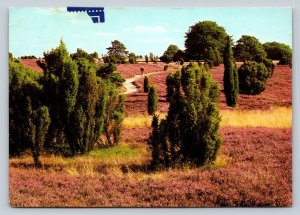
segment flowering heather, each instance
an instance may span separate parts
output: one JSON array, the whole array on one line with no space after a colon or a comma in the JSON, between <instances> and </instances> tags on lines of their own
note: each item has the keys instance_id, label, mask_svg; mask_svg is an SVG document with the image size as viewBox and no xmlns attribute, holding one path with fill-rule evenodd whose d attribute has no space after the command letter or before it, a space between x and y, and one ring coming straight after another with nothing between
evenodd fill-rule
<instances>
[{"instance_id":1,"label":"flowering heather","mask_svg":"<svg viewBox=\"0 0 300 215\"><path fill-rule=\"evenodd\" d=\"M114 168L106 172L97 172L103 164L99 163L95 167L94 174L81 174L75 175L63 170L56 170L50 166L40 170L29 167L12 165L11 160L10 177L10 202L13 207L121 207L187 207L262 206L292 206L292 158L291 129L259 128L248 128L222 127L221 132L223 140L222 152L214 165L207 166L200 168L189 168L160 171L151 173L142 168L148 161L138 166L130 166ZM145 138L141 137L150 132L149 128L126 129L126 138L131 138L132 147L141 147L140 144L145 143Z\"/></svg>"},{"instance_id":2,"label":"flowering heather","mask_svg":"<svg viewBox=\"0 0 300 215\"><path fill-rule=\"evenodd\" d=\"M266 90L257 96L239 95L238 105L236 109L227 108L223 91L220 97L220 106L222 118L221 129L221 134L223 145L215 163L202 167L187 167L151 172L148 168L151 157L146 144L149 136L151 119L147 114L147 94L143 92L143 78L136 80L134 84L138 87L138 92L126 95L126 102L127 116L124 121L120 145L110 148L95 150L88 154L69 158L54 156L40 156L43 166L40 170L33 168L33 159L29 156L10 159L10 202L13 207L161 207L234 207L239 206L250 207L269 206L292 207L292 131L291 126L292 84L292 72L290 67L277 65L273 75L268 81ZM163 71L164 64L140 63L119 65L117 69L125 79L140 74L140 67L146 68L144 74L158 72L150 75L151 82L157 89L159 100L158 110L163 118L168 109L168 104L165 99L166 93L165 81L168 74L175 70L180 69L181 65L169 64L168 71ZM214 80L218 82L222 91L224 67L220 65L211 69Z\"/></svg>"},{"instance_id":3,"label":"flowering heather","mask_svg":"<svg viewBox=\"0 0 300 215\"><path fill-rule=\"evenodd\" d=\"M238 101L237 109L242 110L251 110L256 109L263 110L267 110L273 107L291 107L292 103L292 71L290 67L282 65L276 66L272 77L268 80L266 90L260 94L255 96L251 95L246 95L240 94ZM139 89L137 93L130 94L126 96L126 109L128 115L135 114L143 114L147 112L147 106L145 105L147 100L147 94L142 91L143 87L143 79L139 79L134 83ZM168 108L168 104L166 101L166 78L169 73L180 66L171 66L169 70L163 73L154 74L150 75L151 80L152 84L156 87L158 93L159 99L158 111L162 112L167 112ZM223 65L212 68L211 71L213 77L216 82L220 84L220 88L223 92L223 77L224 69ZM226 110L231 108L226 105L225 95L222 91L221 93L219 102L221 110Z\"/></svg>"}]
</instances>

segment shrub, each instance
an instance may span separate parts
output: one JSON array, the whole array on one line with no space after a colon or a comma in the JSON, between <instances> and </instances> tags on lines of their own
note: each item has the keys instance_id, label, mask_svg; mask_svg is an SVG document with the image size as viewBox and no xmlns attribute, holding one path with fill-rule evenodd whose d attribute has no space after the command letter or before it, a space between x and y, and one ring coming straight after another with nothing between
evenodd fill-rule
<instances>
[{"instance_id":1,"label":"shrub","mask_svg":"<svg viewBox=\"0 0 300 215\"><path fill-rule=\"evenodd\" d=\"M129 63L131 64L135 64L137 62L137 58L135 54L134 53L130 53L129 56Z\"/></svg>"},{"instance_id":2,"label":"shrub","mask_svg":"<svg viewBox=\"0 0 300 215\"><path fill-rule=\"evenodd\" d=\"M180 60L180 65L184 65L184 60L185 59L181 58L180 58L179 62Z\"/></svg>"},{"instance_id":3,"label":"shrub","mask_svg":"<svg viewBox=\"0 0 300 215\"><path fill-rule=\"evenodd\" d=\"M159 137L159 127L158 116L154 114L151 126L152 127L152 131L149 138L148 143L149 144L151 148L152 156L151 166L153 167L157 167L160 162L159 159L159 146L160 142Z\"/></svg>"},{"instance_id":4,"label":"shrub","mask_svg":"<svg viewBox=\"0 0 300 215\"><path fill-rule=\"evenodd\" d=\"M142 67L140 68L141 74L142 76L144 73L144 67Z\"/></svg>"},{"instance_id":5,"label":"shrub","mask_svg":"<svg viewBox=\"0 0 300 215\"><path fill-rule=\"evenodd\" d=\"M97 76L104 78L105 78L112 74L116 69L116 64L115 64L111 62L107 63L102 64L98 67L96 72Z\"/></svg>"},{"instance_id":6,"label":"shrub","mask_svg":"<svg viewBox=\"0 0 300 215\"><path fill-rule=\"evenodd\" d=\"M170 101L173 97L175 93L176 90L177 92L180 88L181 77L181 73L182 72L178 71L174 73L170 73L167 77L166 79L167 93L167 101Z\"/></svg>"},{"instance_id":7,"label":"shrub","mask_svg":"<svg viewBox=\"0 0 300 215\"><path fill-rule=\"evenodd\" d=\"M238 70L233 57L232 44L231 39L228 35L227 39L227 43L224 52L223 56L224 68L225 66L223 82L224 84L224 91L226 99L227 105L233 107L235 107L237 103L238 99L239 88L238 77Z\"/></svg>"},{"instance_id":8,"label":"shrub","mask_svg":"<svg viewBox=\"0 0 300 215\"><path fill-rule=\"evenodd\" d=\"M91 62L95 62L93 61L98 58L98 53L96 52L89 54L83 50L79 48L77 48L77 52L70 55L73 60L79 60L81 58L87 59Z\"/></svg>"},{"instance_id":9,"label":"shrub","mask_svg":"<svg viewBox=\"0 0 300 215\"><path fill-rule=\"evenodd\" d=\"M247 61L239 68L238 72L239 82L239 92L242 94L255 95L259 94L264 91L266 87L266 83L269 77L271 77L271 73L264 64L265 63L259 63L252 61Z\"/></svg>"},{"instance_id":10,"label":"shrub","mask_svg":"<svg viewBox=\"0 0 300 215\"><path fill-rule=\"evenodd\" d=\"M41 75L29 69L25 68L22 64L16 62L11 57L9 65L9 86L10 90L9 99L10 106L9 111L9 153L11 155L18 155L30 148L33 157L35 166L40 168L41 164L38 158L43 150L48 131L48 129L50 122L49 112L47 107L42 105L42 87L39 82L41 82Z\"/></svg>"},{"instance_id":11,"label":"shrub","mask_svg":"<svg viewBox=\"0 0 300 215\"><path fill-rule=\"evenodd\" d=\"M113 54L105 56L103 58L104 63L108 63L119 64L125 64L126 62L126 58L124 56L118 55L120 56L112 55Z\"/></svg>"},{"instance_id":12,"label":"shrub","mask_svg":"<svg viewBox=\"0 0 300 215\"><path fill-rule=\"evenodd\" d=\"M114 72L115 73L113 73L105 79L109 80L112 84L113 83L118 87L122 86L125 81L125 79L120 75L122 74Z\"/></svg>"},{"instance_id":13,"label":"shrub","mask_svg":"<svg viewBox=\"0 0 300 215\"><path fill-rule=\"evenodd\" d=\"M112 63L99 68L95 64L84 51L79 51L72 59L63 42L61 41L60 45L56 48L44 53L44 61L38 61L44 73L38 73L26 68L20 63L11 58L9 66L10 78L9 86L10 88L10 122L9 126L10 132L10 155L19 155L26 150L31 149L36 166L40 166L39 157L43 149L48 153L62 154L66 156L85 153L93 149L95 145L105 133L109 139L104 143L107 145L117 144L120 137L120 132L124 111L124 98L119 95L119 87L124 80L118 73L112 73L115 67Z\"/></svg>"},{"instance_id":14,"label":"shrub","mask_svg":"<svg viewBox=\"0 0 300 215\"><path fill-rule=\"evenodd\" d=\"M144 82L144 92L147 93L149 92L150 87L150 83L148 82L150 82L148 77L146 76L145 75Z\"/></svg>"},{"instance_id":15,"label":"shrub","mask_svg":"<svg viewBox=\"0 0 300 215\"><path fill-rule=\"evenodd\" d=\"M168 65L164 65L164 71L167 71L168 67Z\"/></svg>"},{"instance_id":16,"label":"shrub","mask_svg":"<svg viewBox=\"0 0 300 215\"><path fill-rule=\"evenodd\" d=\"M151 115L155 114L156 110L157 112L158 104L158 97L156 89L152 86L151 86L149 90L148 97L148 114Z\"/></svg>"},{"instance_id":17,"label":"shrub","mask_svg":"<svg viewBox=\"0 0 300 215\"><path fill-rule=\"evenodd\" d=\"M152 164L165 166L172 165L172 166L188 164L192 164L201 165L212 162L215 160L221 145L221 139L219 133L220 118L218 106L218 101L220 92L217 83L214 82L209 71L205 70L205 68L196 64L191 64L187 67L183 67L182 72L178 71L168 78L171 83L168 88L173 87L173 96L169 99L170 105L167 117L157 125L155 117L153 120L153 129L149 140L149 144L156 147L152 155L155 156ZM176 79L182 80L179 83Z\"/></svg>"},{"instance_id":18,"label":"shrub","mask_svg":"<svg viewBox=\"0 0 300 215\"><path fill-rule=\"evenodd\" d=\"M50 118L48 109L46 106L42 106L37 109L37 110L32 112L32 120L30 120L29 126L28 128L30 132L29 133L29 138L31 141L31 149L34 160L34 163L36 167L40 167L41 165L41 161L40 163L39 157L43 149L43 148L50 123L51 119Z\"/></svg>"},{"instance_id":19,"label":"shrub","mask_svg":"<svg viewBox=\"0 0 300 215\"><path fill-rule=\"evenodd\" d=\"M109 91L110 96L107 101L105 113L104 124L104 128L103 128L107 143L104 144L107 145L111 146L119 144L120 139L121 130L122 126L122 123L124 119L125 106L124 102L125 98L124 95L119 95L118 88L117 90L114 86L110 86L110 93Z\"/></svg>"},{"instance_id":20,"label":"shrub","mask_svg":"<svg viewBox=\"0 0 300 215\"><path fill-rule=\"evenodd\" d=\"M214 62L211 60L206 60L205 62L205 66L209 67L207 68L212 68L214 66Z\"/></svg>"},{"instance_id":21,"label":"shrub","mask_svg":"<svg viewBox=\"0 0 300 215\"><path fill-rule=\"evenodd\" d=\"M33 119L33 111L37 110L41 107L42 91L42 86L40 83L42 78L41 74L37 73L30 69L26 68L19 62L12 58L9 61L9 134L9 156L21 155L25 151L32 148L33 140L28 137L33 132L29 129L36 125Z\"/></svg>"},{"instance_id":22,"label":"shrub","mask_svg":"<svg viewBox=\"0 0 300 215\"><path fill-rule=\"evenodd\" d=\"M267 68L269 72L270 76L270 78L273 74L274 68L275 70L275 65L274 65L272 60L270 59L265 58L265 59L262 60L262 62Z\"/></svg>"}]
</instances>

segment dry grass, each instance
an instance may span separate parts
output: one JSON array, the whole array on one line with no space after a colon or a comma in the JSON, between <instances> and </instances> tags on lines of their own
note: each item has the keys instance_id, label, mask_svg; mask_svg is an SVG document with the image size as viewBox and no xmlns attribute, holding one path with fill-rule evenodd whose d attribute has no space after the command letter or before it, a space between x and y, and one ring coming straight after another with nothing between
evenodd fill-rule
<instances>
[{"instance_id":1,"label":"dry grass","mask_svg":"<svg viewBox=\"0 0 300 215\"><path fill-rule=\"evenodd\" d=\"M268 110L255 110L245 111L231 110L227 110L221 111L222 120L221 122L221 126L244 127L248 126L252 127L256 127L279 128L292 128L292 108L279 107L281 108L275 108Z\"/></svg>"},{"instance_id":2,"label":"dry grass","mask_svg":"<svg viewBox=\"0 0 300 215\"><path fill-rule=\"evenodd\" d=\"M122 168L126 168L130 166L143 165L150 160L150 155L147 150L146 145L136 145L132 146L125 144L120 144L120 145L108 148L100 149L92 151L89 154L70 158L65 158L61 156L57 156L53 155L50 156L44 155L40 157L43 167L41 168L45 169L64 172L74 176L85 175L94 176L98 174L106 173L110 171L118 173ZM27 155L22 157L14 158L10 158L10 167L18 167L31 168L33 165L33 160L31 156Z\"/></svg>"},{"instance_id":3,"label":"dry grass","mask_svg":"<svg viewBox=\"0 0 300 215\"><path fill-rule=\"evenodd\" d=\"M133 116L129 116L124 119L123 124L124 127L129 129L134 128L150 127L151 125L152 120L152 116L146 115L131 115ZM166 115L166 113L159 113L159 117L162 118L164 118Z\"/></svg>"},{"instance_id":4,"label":"dry grass","mask_svg":"<svg viewBox=\"0 0 300 215\"><path fill-rule=\"evenodd\" d=\"M222 120L221 122L221 126L242 127L255 127L278 128L292 128L292 108L278 107L280 108L272 108L269 110L235 110L237 109L231 110L222 110L221 113ZM126 128L136 128L149 127L151 126L152 116L146 115L133 115L135 116L126 117L122 125ZM166 115L166 113L160 113L160 118L164 118Z\"/></svg>"}]
</instances>

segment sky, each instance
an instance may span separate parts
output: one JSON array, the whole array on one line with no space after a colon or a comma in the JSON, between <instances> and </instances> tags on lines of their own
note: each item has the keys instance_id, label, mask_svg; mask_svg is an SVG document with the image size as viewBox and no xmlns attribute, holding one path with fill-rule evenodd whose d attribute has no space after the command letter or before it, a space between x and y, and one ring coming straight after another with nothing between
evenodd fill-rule
<instances>
[{"instance_id":1,"label":"sky","mask_svg":"<svg viewBox=\"0 0 300 215\"><path fill-rule=\"evenodd\" d=\"M141 55L145 55L151 52L160 57L170 44L174 44L184 50L185 33L188 31L189 27L200 21L210 20L225 28L227 33L232 36L235 42L243 35L251 35L257 37L262 43L274 41L281 42L292 46L292 9L288 8L105 8L105 23L93 23L90 17L85 12L79 13L68 13L66 8L35 8L25 7L23 8L10 8L9 13L9 50L16 58L25 55L34 55L37 57L42 57L44 52L52 49L58 46L61 39L65 42L69 52L76 52L76 48L81 48L90 53L96 51L100 54L107 54L106 48L110 46L112 40L119 40L126 46L128 51Z\"/></svg>"}]
</instances>

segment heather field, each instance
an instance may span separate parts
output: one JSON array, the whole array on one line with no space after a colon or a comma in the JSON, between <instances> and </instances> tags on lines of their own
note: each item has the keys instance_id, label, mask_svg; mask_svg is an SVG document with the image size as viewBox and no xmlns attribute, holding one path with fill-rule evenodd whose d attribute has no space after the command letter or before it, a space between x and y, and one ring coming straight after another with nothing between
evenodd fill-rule
<instances>
[{"instance_id":1,"label":"heather field","mask_svg":"<svg viewBox=\"0 0 300 215\"><path fill-rule=\"evenodd\" d=\"M236 109L241 110L252 110L256 109L263 110L268 110L274 107L291 107L292 103L292 71L290 67L286 65L278 65L275 69L273 76L268 80L266 90L260 94L255 96L249 95L239 95L239 101ZM135 82L136 86L139 88L138 92L130 94L126 98L126 108L128 115L135 114L145 114L147 111L147 94L143 92L142 85L143 87L143 77ZM165 81L168 74L173 71L180 68L180 66L172 64L167 72L160 72L157 74L152 74L149 76L153 85L157 88L159 99L159 112L166 112L168 109L168 104L166 101L166 88ZM214 80L220 84L220 89L223 90L223 78L224 66L220 65L211 69ZM221 110L231 109L226 104L224 93L222 91L219 102ZM132 70L131 75L141 74L139 72L140 65L135 66L131 65ZM128 77L128 71L124 69L124 66L119 66L118 70L122 75L124 71L125 77ZM151 72L152 64L149 69L145 66L145 72ZM157 71L164 71L162 69Z\"/></svg>"},{"instance_id":2,"label":"heather field","mask_svg":"<svg viewBox=\"0 0 300 215\"><path fill-rule=\"evenodd\" d=\"M126 116L123 123L120 145L108 148L94 150L85 155L68 158L64 158L60 156L41 156L42 169L34 169L32 157L27 155L17 158L10 158L10 204L14 207L231 207L242 206L247 207L272 206L287 207L292 206L292 89L292 72L290 67L277 65L273 75L268 81L266 90L259 95L254 96L240 95L237 108L231 109L226 106L223 91L220 97L221 129L222 147L215 163L201 167L193 167L189 166L167 170L149 171L151 156L147 145L152 117L147 115L147 94L143 92L143 78L137 79L133 84L138 88L137 92L126 95ZM158 108L161 118L165 117L168 109L166 98L165 82L168 74L182 67L172 63L167 71L163 71L163 64L122 64L117 67L117 71L126 79L140 74L140 66L145 68L145 74L152 73L149 77L153 85L157 88L159 99L159 104ZM222 91L222 82L224 67L220 65L211 69L214 80L219 83ZM24 65L35 69L36 65L28 60Z\"/></svg>"},{"instance_id":3,"label":"heather field","mask_svg":"<svg viewBox=\"0 0 300 215\"><path fill-rule=\"evenodd\" d=\"M151 128L144 127L125 129L121 145L114 148L95 151L85 156L72 158L68 160L58 157L43 157L44 168L40 169L33 168L31 158L26 157L10 160L10 186L11 206L16 207L111 207L115 206L130 207L194 207L275 206L292 206L292 159L291 128L284 128L222 127L221 134L223 141L222 151L215 164L199 168L189 168L152 172L148 171L146 167L150 159L145 143Z\"/></svg>"}]
</instances>

